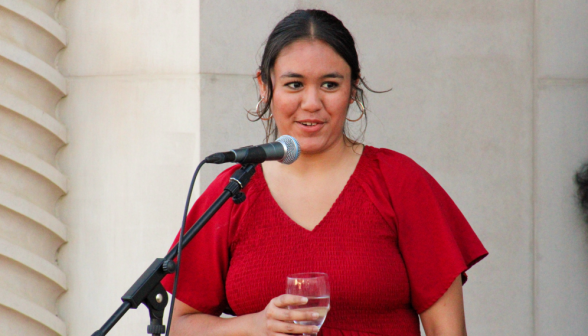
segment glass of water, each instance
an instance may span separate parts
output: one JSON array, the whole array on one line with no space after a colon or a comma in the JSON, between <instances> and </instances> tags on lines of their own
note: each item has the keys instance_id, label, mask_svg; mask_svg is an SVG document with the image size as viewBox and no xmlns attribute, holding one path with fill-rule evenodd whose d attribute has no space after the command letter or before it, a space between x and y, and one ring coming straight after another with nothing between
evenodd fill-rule
<instances>
[{"instance_id":1,"label":"glass of water","mask_svg":"<svg viewBox=\"0 0 588 336\"><path fill-rule=\"evenodd\" d=\"M294 323L302 325L314 325L320 328L323 324L330 307L330 291L328 275L325 273L314 272L310 273L300 273L287 276L286 294L303 296L309 299L305 305L291 306L287 308L292 309L305 310L318 313L319 317L315 320L299 321L293 321ZM303 334L307 336L316 336L316 334Z\"/></svg>"}]
</instances>

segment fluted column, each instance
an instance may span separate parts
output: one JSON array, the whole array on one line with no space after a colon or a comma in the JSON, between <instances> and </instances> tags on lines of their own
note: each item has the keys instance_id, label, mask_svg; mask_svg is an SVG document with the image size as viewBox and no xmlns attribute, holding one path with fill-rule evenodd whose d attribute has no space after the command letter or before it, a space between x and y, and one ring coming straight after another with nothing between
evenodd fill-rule
<instances>
[{"instance_id":1,"label":"fluted column","mask_svg":"<svg viewBox=\"0 0 588 336\"><path fill-rule=\"evenodd\" d=\"M8 335L66 335L66 325L57 315L56 300L67 289L66 276L57 265L56 256L58 249L67 241L66 228L55 212L55 204L67 191L67 179L59 170L56 164L56 156L59 149L67 143L67 132L55 114L57 103L67 94L66 79L56 70L55 61L57 54L66 44L66 32L56 21L53 14L58 0L39 0L30 2L22 0L0 0L0 319L1 333Z\"/></svg>"}]
</instances>

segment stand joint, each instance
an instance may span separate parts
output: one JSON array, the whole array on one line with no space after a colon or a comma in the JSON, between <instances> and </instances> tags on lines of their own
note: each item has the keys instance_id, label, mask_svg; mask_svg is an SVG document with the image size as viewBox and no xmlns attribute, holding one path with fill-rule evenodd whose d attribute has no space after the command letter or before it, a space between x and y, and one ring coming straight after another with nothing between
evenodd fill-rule
<instances>
[{"instance_id":1,"label":"stand joint","mask_svg":"<svg viewBox=\"0 0 588 336\"><path fill-rule=\"evenodd\" d=\"M166 291L162 285L158 284L148 295L142 303L148 308L150 317L150 323L147 328L147 333L153 336L160 336L161 334L165 334L165 326L163 323L164 310L168 302L168 296Z\"/></svg>"}]
</instances>

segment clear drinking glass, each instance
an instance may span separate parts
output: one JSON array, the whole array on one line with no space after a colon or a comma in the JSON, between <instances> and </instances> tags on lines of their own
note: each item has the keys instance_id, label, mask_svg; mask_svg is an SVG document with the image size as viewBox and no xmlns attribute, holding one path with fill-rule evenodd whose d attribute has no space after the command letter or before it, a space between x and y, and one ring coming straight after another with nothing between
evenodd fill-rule
<instances>
[{"instance_id":1,"label":"clear drinking glass","mask_svg":"<svg viewBox=\"0 0 588 336\"><path fill-rule=\"evenodd\" d=\"M305 305L292 306L288 306L288 309L308 310L319 313L318 319L309 321L293 321L294 323L302 325L314 325L320 328L323 324L330 307L330 291L328 275L325 273L314 272L310 273L300 273L287 276L287 282L286 293L289 294L303 296L309 299ZM316 336L316 334L302 334L308 336Z\"/></svg>"}]
</instances>

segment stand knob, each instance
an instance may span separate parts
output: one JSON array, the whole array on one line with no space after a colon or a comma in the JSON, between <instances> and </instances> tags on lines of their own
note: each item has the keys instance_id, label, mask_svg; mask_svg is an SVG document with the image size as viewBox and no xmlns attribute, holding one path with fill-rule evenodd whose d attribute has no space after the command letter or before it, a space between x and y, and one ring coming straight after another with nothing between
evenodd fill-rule
<instances>
[{"instance_id":1,"label":"stand knob","mask_svg":"<svg viewBox=\"0 0 588 336\"><path fill-rule=\"evenodd\" d=\"M176 269L176 265L173 260L168 260L164 262L162 266L163 271L168 274L174 273Z\"/></svg>"},{"instance_id":2,"label":"stand knob","mask_svg":"<svg viewBox=\"0 0 588 336\"><path fill-rule=\"evenodd\" d=\"M147 333L150 334L154 335L157 334L165 334L165 331L166 329L164 325L148 325L147 329Z\"/></svg>"},{"instance_id":3,"label":"stand knob","mask_svg":"<svg viewBox=\"0 0 588 336\"><path fill-rule=\"evenodd\" d=\"M234 197L233 195L233 200L235 204L239 204L245 201L246 199L246 195L244 193L240 192L238 192Z\"/></svg>"}]
</instances>

